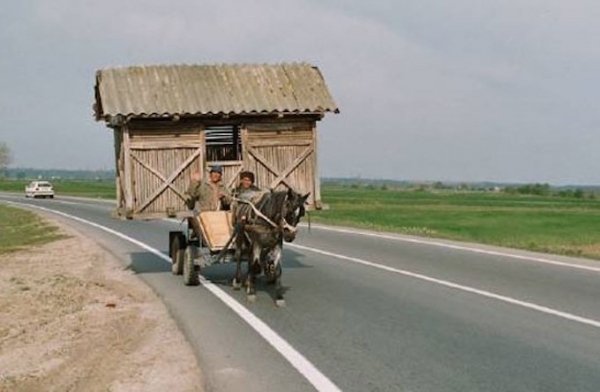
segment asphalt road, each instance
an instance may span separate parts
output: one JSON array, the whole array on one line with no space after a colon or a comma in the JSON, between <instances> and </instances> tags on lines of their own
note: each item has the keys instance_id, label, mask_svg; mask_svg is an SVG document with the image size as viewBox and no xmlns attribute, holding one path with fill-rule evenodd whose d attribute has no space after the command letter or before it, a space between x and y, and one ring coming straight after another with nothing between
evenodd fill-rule
<instances>
[{"instance_id":1,"label":"asphalt road","mask_svg":"<svg viewBox=\"0 0 600 392\"><path fill-rule=\"evenodd\" d=\"M110 218L111 204L74 199L28 200L20 196L2 194L0 200L28 204L82 219L52 214L91 236L136 271L162 298L192 344L207 379L207 390L228 391L387 391L600 391L600 262L545 255L475 245L313 226L303 227L296 242L285 247L283 283L286 288L286 308L275 307L266 288L260 286L256 303L248 303L243 292L234 292L226 283L233 273L233 264L215 265L202 272L207 280L199 287L185 287L181 278L172 275L167 261L168 233L180 225L172 220L126 221Z\"/></svg>"}]
</instances>

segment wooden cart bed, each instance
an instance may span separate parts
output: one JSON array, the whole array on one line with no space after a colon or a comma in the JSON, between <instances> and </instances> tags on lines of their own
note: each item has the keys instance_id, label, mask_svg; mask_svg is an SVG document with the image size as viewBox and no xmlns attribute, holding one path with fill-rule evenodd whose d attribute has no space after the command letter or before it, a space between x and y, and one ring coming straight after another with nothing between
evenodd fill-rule
<instances>
[{"instance_id":1,"label":"wooden cart bed","mask_svg":"<svg viewBox=\"0 0 600 392\"><path fill-rule=\"evenodd\" d=\"M229 211L208 211L200 213L200 214L198 219L205 239L209 249L212 251L218 251L223 249L227 243L233 232L231 212Z\"/></svg>"}]
</instances>

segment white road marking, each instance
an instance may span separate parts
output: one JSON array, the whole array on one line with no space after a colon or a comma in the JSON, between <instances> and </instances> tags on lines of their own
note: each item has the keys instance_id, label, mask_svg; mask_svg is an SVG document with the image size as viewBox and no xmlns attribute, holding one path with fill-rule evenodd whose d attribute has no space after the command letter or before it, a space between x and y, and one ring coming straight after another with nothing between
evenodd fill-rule
<instances>
[{"instance_id":1,"label":"white road marking","mask_svg":"<svg viewBox=\"0 0 600 392\"><path fill-rule=\"evenodd\" d=\"M200 280L201 284L245 321L249 325L275 349L301 374L315 387L317 391L328 392L332 392L341 391L336 385L323 374L308 360L292 346L265 323L214 284L200 275ZM166 261L171 263L171 259L156 249L144 243L112 229L78 217L58 211L43 207L29 204L5 201L9 204L34 208L68 218L104 231L130 242Z\"/></svg>"},{"instance_id":2,"label":"white road marking","mask_svg":"<svg viewBox=\"0 0 600 392\"><path fill-rule=\"evenodd\" d=\"M450 244L431 240L396 236L391 234L373 233L365 231L353 230L312 224L311 227L321 230L372 237L380 238L403 242L407 242L440 247L488 255L505 257L536 262L541 263L564 267L584 270L596 272L600 272L600 267L595 267L572 263L567 263L540 257L521 255L505 252L480 249L467 246Z\"/></svg>"},{"instance_id":3,"label":"white road marking","mask_svg":"<svg viewBox=\"0 0 600 392\"><path fill-rule=\"evenodd\" d=\"M315 224L311 224L311 227L321 230L349 234L386 239L396 241L414 243L470 252L516 259L535 262L562 267L584 270L595 272L600 272L600 267L589 266L573 263L567 263L541 257L521 255L505 252L481 249L463 245L450 244L433 240L407 237L401 237L397 235L378 233L349 229L340 228L329 226ZM174 222L181 224L181 219L167 218L163 220ZM307 227L308 225L303 222L302 226Z\"/></svg>"},{"instance_id":4,"label":"white road marking","mask_svg":"<svg viewBox=\"0 0 600 392\"><path fill-rule=\"evenodd\" d=\"M57 200L56 199L51 202L53 203L61 204L72 205L85 205L84 203L74 202L73 201ZM91 204L86 204L89 205Z\"/></svg>"},{"instance_id":5,"label":"white road marking","mask_svg":"<svg viewBox=\"0 0 600 392\"><path fill-rule=\"evenodd\" d=\"M326 256L332 257L375 268L407 276L448 287L490 298L509 303L566 319L595 327L600 329L600 321L586 318L575 315L550 308L533 303L519 300L511 297L501 295L448 281L443 280L412 272L378 264L373 262L305 246L289 243L288 242L287 246L312 252Z\"/></svg>"}]
</instances>

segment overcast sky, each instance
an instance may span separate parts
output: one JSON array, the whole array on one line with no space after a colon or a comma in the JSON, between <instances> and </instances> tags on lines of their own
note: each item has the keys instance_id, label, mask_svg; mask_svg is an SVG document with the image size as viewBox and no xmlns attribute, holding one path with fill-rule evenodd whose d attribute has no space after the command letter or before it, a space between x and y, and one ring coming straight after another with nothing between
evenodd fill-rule
<instances>
[{"instance_id":1,"label":"overcast sky","mask_svg":"<svg viewBox=\"0 0 600 392\"><path fill-rule=\"evenodd\" d=\"M14 166L42 168L111 169L114 165L112 132L92 117L95 70L116 66L164 64L265 63L305 61L319 67L342 113L327 115L319 125L319 161L321 176L433 181L547 182L553 184L600 184L600 109L600 22L600 3L596 0L350 0L143 0L22 0L0 2L0 142L6 142L14 154Z\"/></svg>"}]
</instances>

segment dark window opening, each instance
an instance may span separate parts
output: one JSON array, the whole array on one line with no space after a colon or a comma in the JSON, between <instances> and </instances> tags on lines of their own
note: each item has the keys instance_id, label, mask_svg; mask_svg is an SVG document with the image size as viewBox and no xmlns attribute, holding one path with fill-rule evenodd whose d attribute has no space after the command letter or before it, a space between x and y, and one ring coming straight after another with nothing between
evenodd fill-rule
<instances>
[{"instance_id":1,"label":"dark window opening","mask_svg":"<svg viewBox=\"0 0 600 392\"><path fill-rule=\"evenodd\" d=\"M241 142L239 126L235 125L233 126L215 126L206 128L205 132L206 150L206 161L236 161L241 160Z\"/></svg>"}]
</instances>

